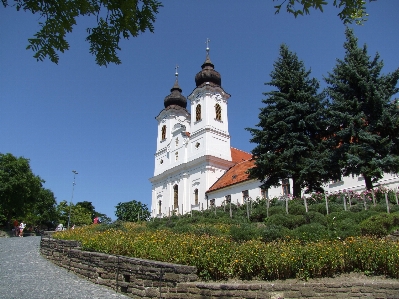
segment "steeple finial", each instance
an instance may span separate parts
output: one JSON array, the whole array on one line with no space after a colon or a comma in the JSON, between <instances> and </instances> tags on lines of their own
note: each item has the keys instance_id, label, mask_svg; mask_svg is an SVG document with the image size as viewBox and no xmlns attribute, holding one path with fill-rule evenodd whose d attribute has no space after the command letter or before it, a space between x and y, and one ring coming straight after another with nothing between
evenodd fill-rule
<instances>
[{"instance_id":1,"label":"steeple finial","mask_svg":"<svg viewBox=\"0 0 399 299\"><path fill-rule=\"evenodd\" d=\"M175 72L176 82L178 79L178 69L179 67L176 63Z\"/></svg>"},{"instance_id":2,"label":"steeple finial","mask_svg":"<svg viewBox=\"0 0 399 299\"><path fill-rule=\"evenodd\" d=\"M209 54L209 50L210 52L209 44L210 40L211 39L207 38L206 43L206 47L207 57Z\"/></svg>"}]
</instances>

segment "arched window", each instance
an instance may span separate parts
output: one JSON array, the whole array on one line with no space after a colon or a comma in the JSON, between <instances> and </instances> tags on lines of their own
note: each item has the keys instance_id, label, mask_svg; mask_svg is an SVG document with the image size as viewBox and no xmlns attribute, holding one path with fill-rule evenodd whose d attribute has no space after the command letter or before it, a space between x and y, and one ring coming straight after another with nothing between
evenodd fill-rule
<instances>
[{"instance_id":1,"label":"arched window","mask_svg":"<svg viewBox=\"0 0 399 299\"><path fill-rule=\"evenodd\" d=\"M195 200L195 205L198 205L198 189L196 189L194 190Z\"/></svg>"},{"instance_id":2,"label":"arched window","mask_svg":"<svg viewBox=\"0 0 399 299\"><path fill-rule=\"evenodd\" d=\"M162 140L165 140L166 138L166 125L163 125L161 132L162 138Z\"/></svg>"},{"instance_id":3,"label":"arched window","mask_svg":"<svg viewBox=\"0 0 399 299\"><path fill-rule=\"evenodd\" d=\"M221 106L218 104L215 105L216 120L221 121Z\"/></svg>"},{"instance_id":4,"label":"arched window","mask_svg":"<svg viewBox=\"0 0 399 299\"><path fill-rule=\"evenodd\" d=\"M178 198L178 185L174 185L173 190L174 188L174 209L177 209L177 211L179 207Z\"/></svg>"},{"instance_id":5,"label":"arched window","mask_svg":"<svg viewBox=\"0 0 399 299\"><path fill-rule=\"evenodd\" d=\"M201 106L199 103L196 107L196 121L200 121L202 119L201 116Z\"/></svg>"}]
</instances>

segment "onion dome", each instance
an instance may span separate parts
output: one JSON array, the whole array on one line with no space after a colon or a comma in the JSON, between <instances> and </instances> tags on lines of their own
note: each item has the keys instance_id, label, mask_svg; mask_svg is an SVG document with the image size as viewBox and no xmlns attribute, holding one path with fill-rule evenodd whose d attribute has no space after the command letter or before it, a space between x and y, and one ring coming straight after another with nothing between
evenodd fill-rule
<instances>
[{"instance_id":1,"label":"onion dome","mask_svg":"<svg viewBox=\"0 0 399 299\"><path fill-rule=\"evenodd\" d=\"M171 91L170 95L166 96L164 100L164 107L166 108L172 105L176 105L186 109L187 105L187 99L180 93L182 93L182 89L180 87L178 83L178 79L177 66L176 68L176 75L175 73L176 79L174 85L170 91Z\"/></svg>"},{"instance_id":2,"label":"onion dome","mask_svg":"<svg viewBox=\"0 0 399 299\"><path fill-rule=\"evenodd\" d=\"M214 70L214 66L211 61L209 57L209 49L210 51L208 44L210 40L208 38L206 43L207 45L206 51L207 53L206 59L202 66L202 70L198 73L196 74L195 78L196 86L199 87L205 83L209 82L210 85L217 86L221 86L221 74Z\"/></svg>"}]
</instances>

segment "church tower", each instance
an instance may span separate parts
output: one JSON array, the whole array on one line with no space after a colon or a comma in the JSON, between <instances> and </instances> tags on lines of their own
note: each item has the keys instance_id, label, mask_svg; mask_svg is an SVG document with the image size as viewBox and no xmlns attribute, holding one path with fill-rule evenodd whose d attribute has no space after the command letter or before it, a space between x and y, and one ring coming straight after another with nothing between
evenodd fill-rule
<instances>
[{"instance_id":1,"label":"church tower","mask_svg":"<svg viewBox=\"0 0 399 299\"><path fill-rule=\"evenodd\" d=\"M158 123L157 146L155 157L154 175L150 180L152 184L152 196L151 213L152 217L162 217L174 214L182 214L208 207L210 203L205 193L233 164L232 160L228 127L227 106L230 95L224 91L221 85L221 76L214 68L209 56L209 41L207 39L206 58L201 71L196 74L195 79L196 87L189 96L191 113L186 109L187 102L178 83L178 75L176 66L176 80L170 94L164 99L164 108L156 118Z\"/></svg>"},{"instance_id":2,"label":"church tower","mask_svg":"<svg viewBox=\"0 0 399 299\"><path fill-rule=\"evenodd\" d=\"M228 121L227 106L230 95L224 91L221 85L221 76L214 68L209 56L209 40L207 40L206 57L205 61L202 66L202 70L196 74L195 79L196 87L188 97L191 102L191 134L190 139L191 147L191 152L190 159L194 159L198 157L207 155L217 157L231 162L230 137L228 127Z\"/></svg>"}]
</instances>

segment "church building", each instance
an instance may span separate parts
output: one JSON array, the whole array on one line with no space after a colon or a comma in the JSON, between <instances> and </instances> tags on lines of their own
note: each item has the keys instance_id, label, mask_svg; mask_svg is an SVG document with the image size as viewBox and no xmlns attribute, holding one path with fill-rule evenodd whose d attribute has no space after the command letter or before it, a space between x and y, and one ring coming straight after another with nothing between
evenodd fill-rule
<instances>
[{"instance_id":1,"label":"church building","mask_svg":"<svg viewBox=\"0 0 399 299\"><path fill-rule=\"evenodd\" d=\"M178 74L176 68L176 80L169 94L164 100L164 108L156 117L158 128L154 175L150 180L152 188L151 217L164 217L173 214L185 214L195 210L205 209L214 205L219 206L226 202L238 203L242 204L249 199L254 200L259 197L276 197L291 194L292 190L290 179L283 180L281 186L262 191L259 180L249 179L246 171L255 165L251 154L231 147L228 125L228 104L230 96L221 86L221 76L215 69L209 55L209 46L206 51L206 58L201 70L195 76L196 87L188 97L189 107L178 82ZM332 192L346 190L360 191L365 189L364 179L360 177L346 177L343 181L333 182L325 187L326 192ZM397 175L386 174L380 183L388 188L396 188L399 184L399 179Z\"/></svg>"}]
</instances>

